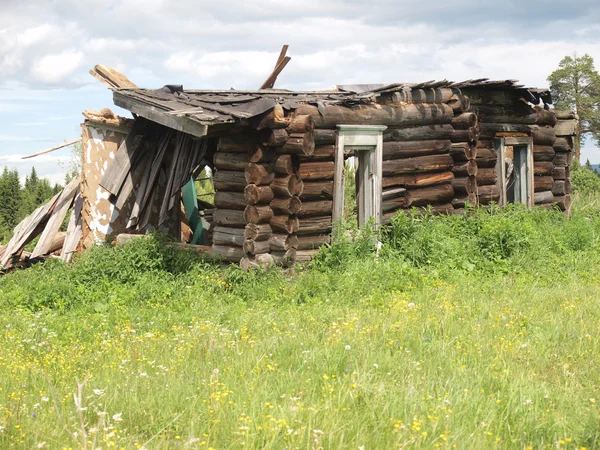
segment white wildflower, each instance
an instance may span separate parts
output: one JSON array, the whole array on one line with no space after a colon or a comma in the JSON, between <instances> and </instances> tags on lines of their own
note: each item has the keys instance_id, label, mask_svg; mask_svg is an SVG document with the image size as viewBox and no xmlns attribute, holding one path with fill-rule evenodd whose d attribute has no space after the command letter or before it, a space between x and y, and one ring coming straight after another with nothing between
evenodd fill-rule
<instances>
[{"instance_id":1,"label":"white wildflower","mask_svg":"<svg viewBox=\"0 0 600 450\"><path fill-rule=\"evenodd\" d=\"M350 345L346 345L345 348L346 352L347 351L351 350L351 346Z\"/></svg>"},{"instance_id":2,"label":"white wildflower","mask_svg":"<svg viewBox=\"0 0 600 450\"><path fill-rule=\"evenodd\" d=\"M100 396L104 394L104 390L102 389L93 389L93 393L98 396Z\"/></svg>"},{"instance_id":3,"label":"white wildflower","mask_svg":"<svg viewBox=\"0 0 600 450\"><path fill-rule=\"evenodd\" d=\"M118 422L122 421L122 413L117 413L119 414L114 414L112 417L113 421Z\"/></svg>"}]
</instances>

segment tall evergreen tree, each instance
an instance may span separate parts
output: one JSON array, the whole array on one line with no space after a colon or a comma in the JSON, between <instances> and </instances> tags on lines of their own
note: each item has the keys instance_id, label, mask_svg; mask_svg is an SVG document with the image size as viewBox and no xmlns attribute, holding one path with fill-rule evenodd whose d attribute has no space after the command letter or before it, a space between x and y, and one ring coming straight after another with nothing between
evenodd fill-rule
<instances>
[{"instance_id":1,"label":"tall evergreen tree","mask_svg":"<svg viewBox=\"0 0 600 450\"><path fill-rule=\"evenodd\" d=\"M578 114L579 118L575 142L575 157L579 161L582 137L590 135L600 144L600 75L594 66L594 59L586 54L580 57L576 55L564 57L559 64L559 68L550 74L548 80L555 107L560 110L573 110Z\"/></svg>"},{"instance_id":2,"label":"tall evergreen tree","mask_svg":"<svg viewBox=\"0 0 600 450\"><path fill-rule=\"evenodd\" d=\"M20 220L20 212L22 196L21 187L18 171L16 169L9 171L6 166L0 179L0 220L5 227L12 230Z\"/></svg>"}]
</instances>

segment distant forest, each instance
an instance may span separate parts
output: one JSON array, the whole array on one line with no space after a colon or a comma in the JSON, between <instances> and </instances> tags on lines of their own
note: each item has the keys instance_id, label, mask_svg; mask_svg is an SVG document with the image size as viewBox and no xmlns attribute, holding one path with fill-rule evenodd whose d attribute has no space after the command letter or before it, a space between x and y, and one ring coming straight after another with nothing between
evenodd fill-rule
<instances>
[{"instance_id":1,"label":"distant forest","mask_svg":"<svg viewBox=\"0 0 600 450\"><path fill-rule=\"evenodd\" d=\"M29 175L26 176L24 185L21 184L19 172L15 169L9 170L6 166L0 177L0 243L5 243L12 236L14 227L24 218L30 214L39 206L43 204L56 194L62 190L63 186L56 184L52 186L48 179L39 177L34 167Z\"/></svg>"}]
</instances>

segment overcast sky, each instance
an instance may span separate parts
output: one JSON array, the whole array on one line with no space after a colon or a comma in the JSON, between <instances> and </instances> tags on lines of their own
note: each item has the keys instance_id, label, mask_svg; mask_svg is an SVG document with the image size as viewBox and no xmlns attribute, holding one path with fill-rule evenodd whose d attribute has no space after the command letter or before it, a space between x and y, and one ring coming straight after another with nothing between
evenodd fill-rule
<instances>
[{"instance_id":1,"label":"overcast sky","mask_svg":"<svg viewBox=\"0 0 600 450\"><path fill-rule=\"evenodd\" d=\"M413 2L398 0L313 0L288 2L284 0L203 1L199 0L0 0L0 166L17 167L24 177L34 163L40 174L60 182L71 154L69 149L24 162L20 157L80 136L81 110L113 107L111 93L87 72L99 62L120 70L141 87L160 87L166 84L183 84L185 88L257 88L271 71L282 44L289 44L292 59L277 81L276 87L296 89L325 88L344 83L410 82L445 79L458 81L471 78L518 79L528 86L547 87L546 78L564 55L575 53L592 55L600 67L600 2L596 0L530 0L524 1L424 0ZM582 156L600 164L600 151L588 142Z\"/></svg>"}]
</instances>

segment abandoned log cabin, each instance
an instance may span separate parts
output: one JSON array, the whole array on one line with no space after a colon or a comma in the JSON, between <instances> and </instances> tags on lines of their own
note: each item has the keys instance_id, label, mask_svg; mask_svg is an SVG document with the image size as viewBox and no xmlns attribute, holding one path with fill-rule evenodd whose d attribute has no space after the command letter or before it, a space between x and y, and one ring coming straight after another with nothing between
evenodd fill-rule
<instances>
[{"instance_id":1,"label":"abandoned log cabin","mask_svg":"<svg viewBox=\"0 0 600 450\"><path fill-rule=\"evenodd\" d=\"M84 113L82 171L79 188L71 186L19 226L1 261L8 268L35 230L44 230L36 256L48 251L67 208L75 205L61 256L65 259L95 244L114 240L120 233L140 234L156 229L202 247L225 260L247 264L273 262L283 265L309 260L321 245L330 242L332 226L344 212L345 170L345 164L352 159L356 172L356 209L359 225L371 220L381 225L400 210L427 207L435 213L463 213L466 206L514 203L560 209L568 213L571 201L570 164L577 117L572 113L553 111L549 91L527 88L512 81L471 80L459 83L446 81L408 84L337 86L331 90L303 92L276 89L207 91L184 90L182 86L168 85L160 89L141 89L119 74L111 85L115 105L132 112L134 119L121 119L108 110ZM214 202L202 201L193 188L199 173L208 174L214 186Z\"/></svg>"}]
</instances>

